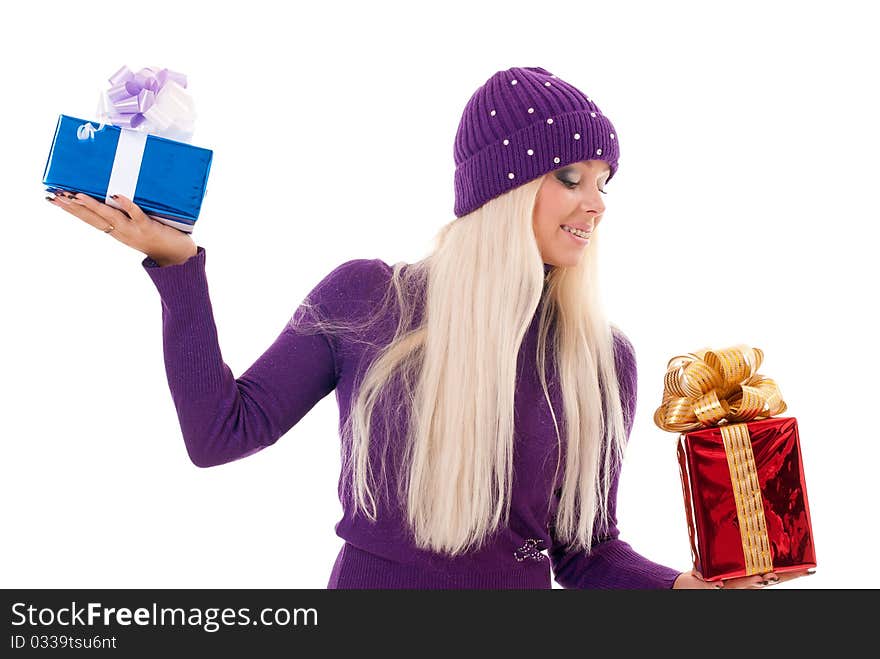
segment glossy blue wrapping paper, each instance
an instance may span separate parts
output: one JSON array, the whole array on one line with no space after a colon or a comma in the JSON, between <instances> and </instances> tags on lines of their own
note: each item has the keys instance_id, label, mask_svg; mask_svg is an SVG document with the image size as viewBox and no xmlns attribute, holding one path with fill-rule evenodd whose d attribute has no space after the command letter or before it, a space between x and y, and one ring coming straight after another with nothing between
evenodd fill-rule
<instances>
[{"instance_id":1,"label":"glossy blue wrapping paper","mask_svg":"<svg viewBox=\"0 0 880 659\"><path fill-rule=\"evenodd\" d=\"M213 154L212 150L150 134L147 136L133 201L151 217L184 231L191 232L199 215L206 190ZM87 194L101 202L105 201L118 141L122 128L107 123L99 130L81 131L80 127L89 122L96 129L100 123L60 114L43 175L43 183L48 191L58 188ZM79 137L88 134L84 140Z\"/></svg>"}]
</instances>

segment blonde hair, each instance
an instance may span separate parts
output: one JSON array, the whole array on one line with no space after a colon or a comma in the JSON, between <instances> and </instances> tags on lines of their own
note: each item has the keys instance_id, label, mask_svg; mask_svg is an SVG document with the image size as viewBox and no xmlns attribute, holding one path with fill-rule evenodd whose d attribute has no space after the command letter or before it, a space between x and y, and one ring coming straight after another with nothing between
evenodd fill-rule
<instances>
[{"instance_id":1,"label":"blonde hair","mask_svg":"<svg viewBox=\"0 0 880 659\"><path fill-rule=\"evenodd\" d=\"M617 378L612 329L601 308L597 278L597 233L576 268L554 267L545 279L543 262L533 231L533 207L542 178L537 178L493 199L476 210L443 226L435 237L434 250L420 262L393 264L390 283L371 318L346 323L319 313L308 314L319 331L329 334L349 329L356 341L360 330L388 316L387 308L393 299L400 314L392 340L381 347L358 384L343 428L343 486L359 512L376 521L376 483L369 455L383 455L381 481L387 486L385 448L370 448L373 412L380 401L407 416L405 452L397 474L397 505L403 509L417 547L453 556L475 549L509 517L514 453L514 400L519 348L542 300L536 359L540 382L554 421L558 449L562 450L560 424L549 397L545 371L546 349L549 334L563 401L565 444L564 478L560 490L547 492L548 514L553 495L560 498L554 526L557 539L590 553L595 523L608 528L607 500L613 469L622 460L627 437ZM424 303L424 313L416 326L411 326L416 305ZM295 314L298 329L306 328L304 312ZM393 390L403 391L403 397L392 401L386 396ZM307 298L300 309L319 311ZM404 386L389 386L396 376ZM386 442L391 435L386 414Z\"/></svg>"}]
</instances>

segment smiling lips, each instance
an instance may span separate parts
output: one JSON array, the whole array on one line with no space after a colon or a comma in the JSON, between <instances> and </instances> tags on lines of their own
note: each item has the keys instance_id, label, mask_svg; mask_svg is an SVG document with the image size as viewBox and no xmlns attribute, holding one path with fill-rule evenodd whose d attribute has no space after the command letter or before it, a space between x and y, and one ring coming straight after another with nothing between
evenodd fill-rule
<instances>
[{"instance_id":1,"label":"smiling lips","mask_svg":"<svg viewBox=\"0 0 880 659\"><path fill-rule=\"evenodd\" d=\"M561 225L561 228L565 231L582 238L588 238L592 232L590 229L590 231L569 225Z\"/></svg>"}]
</instances>

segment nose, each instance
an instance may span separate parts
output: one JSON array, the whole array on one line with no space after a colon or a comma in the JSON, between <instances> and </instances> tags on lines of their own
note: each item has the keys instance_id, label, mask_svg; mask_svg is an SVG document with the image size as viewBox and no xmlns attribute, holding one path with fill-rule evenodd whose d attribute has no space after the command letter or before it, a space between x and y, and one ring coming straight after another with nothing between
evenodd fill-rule
<instances>
[{"instance_id":1,"label":"nose","mask_svg":"<svg viewBox=\"0 0 880 659\"><path fill-rule=\"evenodd\" d=\"M602 194L597 187L592 189L588 190L583 193L583 197L581 201L581 210L586 213L590 213L596 215L600 215L605 211L605 206L601 198Z\"/></svg>"},{"instance_id":2,"label":"nose","mask_svg":"<svg viewBox=\"0 0 880 659\"><path fill-rule=\"evenodd\" d=\"M601 199L596 198L595 200L584 201L580 206L581 213L585 215L588 222L592 223L593 229L601 221L605 208L604 204L602 203ZM597 198L601 193L597 193Z\"/></svg>"}]
</instances>

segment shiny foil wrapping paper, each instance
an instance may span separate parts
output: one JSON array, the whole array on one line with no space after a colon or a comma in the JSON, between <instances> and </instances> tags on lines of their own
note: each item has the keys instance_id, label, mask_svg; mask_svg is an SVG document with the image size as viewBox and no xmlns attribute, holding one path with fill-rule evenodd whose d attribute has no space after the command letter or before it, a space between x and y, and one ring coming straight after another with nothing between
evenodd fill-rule
<instances>
[{"instance_id":1,"label":"shiny foil wrapping paper","mask_svg":"<svg viewBox=\"0 0 880 659\"><path fill-rule=\"evenodd\" d=\"M694 567L707 580L725 579L750 575L747 565L735 494L721 430L717 425L680 434L677 450ZM812 528L796 419L792 417L773 417L747 423L763 509L763 514L773 571L779 573L816 566Z\"/></svg>"},{"instance_id":2,"label":"shiny foil wrapping paper","mask_svg":"<svg viewBox=\"0 0 880 659\"><path fill-rule=\"evenodd\" d=\"M132 200L150 217L187 233L193 232L205 196L213 155L212 150L150 134L146 138L146 143ZM121 130L118 126L108 124L87 139L81 139L80 127L92 123L87 120L62 114L58 120L44 171L42 182L51 193L61 189L84 193L105 204Z\"/></svg>"}]
</instances>

